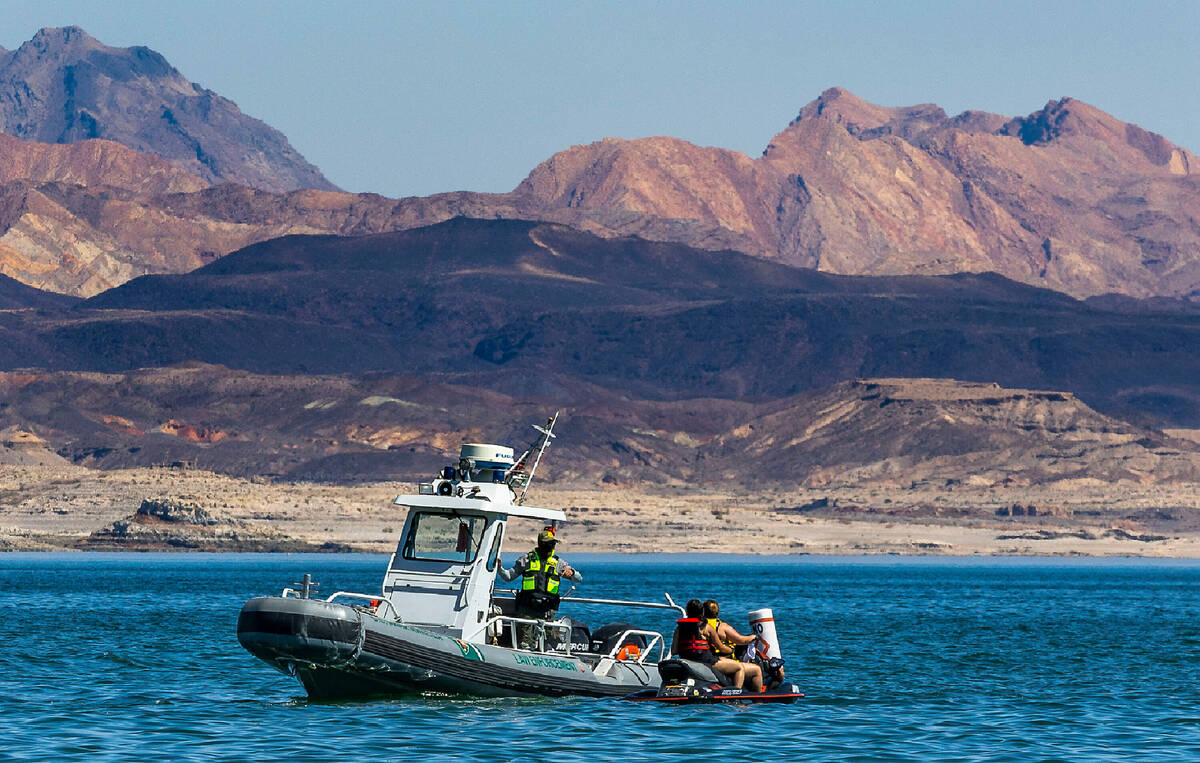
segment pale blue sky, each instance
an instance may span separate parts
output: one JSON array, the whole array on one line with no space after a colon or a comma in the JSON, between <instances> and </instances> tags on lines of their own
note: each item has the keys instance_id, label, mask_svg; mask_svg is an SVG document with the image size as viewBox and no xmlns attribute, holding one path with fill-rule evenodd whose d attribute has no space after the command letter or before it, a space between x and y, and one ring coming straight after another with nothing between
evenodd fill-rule
<instances>
[{"instance_id":1,"label":"pale blue sky","mask_svg":"<svg viewBox=\"0 0 1200 763\"><path fill-rule=\"evenodd\" d=\"M664 134L756 155L805 103L835 84L881 106L935 102L952 114L969 108L1022 116L1063 95L1078 98L1199 152L1200 2L701 2L290 2L143 0L0 0L0 46L13 50L43 26L78 25L109 46L147 45L163 54L184 76L233 100L246 112L278 128L335 183L351 191L372 191L395 197L455 190L507 191L555 151L608 136L630 138Z\"/></svg>"}]
</instances>

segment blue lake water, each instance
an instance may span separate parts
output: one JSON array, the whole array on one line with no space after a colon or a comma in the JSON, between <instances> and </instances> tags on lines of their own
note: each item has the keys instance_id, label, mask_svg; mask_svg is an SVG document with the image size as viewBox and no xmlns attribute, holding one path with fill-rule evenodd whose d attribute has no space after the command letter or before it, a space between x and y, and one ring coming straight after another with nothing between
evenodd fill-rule
<instances>
[{"instance_id":1,"label":"blue lake water","mask_svg":"<svg viewBox=\"0 0 1200 763\"><path fill-rule=\"evenodd\" d=\"M790 676L809 696L795 705L665 707L601 699L531 700L408 699L362 703L309 703L298 683L255 660L236 642L236 618L242 602L253 595L274 594L309 571L324 590L377 591L386 557L353 555L6 554L0 565L0 760L243 760L548 759L669 759L707 757L832 760L1198 760L1200 751L1200 563L1190 561L774 557L568 556L586 574L582 595L620 598L717 597L728 620L742 626L738 613L772 606ZM609 618L596 610L578 613L594 627ZM669 618L651 615L649 622L669 631Z\"/></svg>"}]
</instances>

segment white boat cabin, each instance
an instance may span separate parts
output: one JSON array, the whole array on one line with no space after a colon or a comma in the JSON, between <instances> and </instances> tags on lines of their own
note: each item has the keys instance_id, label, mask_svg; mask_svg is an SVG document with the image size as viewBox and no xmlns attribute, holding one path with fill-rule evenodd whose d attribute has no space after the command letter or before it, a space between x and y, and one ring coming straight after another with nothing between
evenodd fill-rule
<instances>
[{"instance_id":1,"label":"white boat cabin","mask_svg":"<svg viewBox=\"0 0 1200 763\"><path fill-rule=\"evenodd\" d=\"M446 467L439 478L420 485L420 493L399 495L393 503L410 508L401 539L391 558L381 587L384 598L406 623L440 629L465 641L485 643L488 625L492 617L495 580L507 522L510 517L534 519L553 526L565 519L563 511L519 505L516 489L527 482L514 464L512 449L503 446L472 444L463 445L458 468Z\"/></svg>"}]
</instances>

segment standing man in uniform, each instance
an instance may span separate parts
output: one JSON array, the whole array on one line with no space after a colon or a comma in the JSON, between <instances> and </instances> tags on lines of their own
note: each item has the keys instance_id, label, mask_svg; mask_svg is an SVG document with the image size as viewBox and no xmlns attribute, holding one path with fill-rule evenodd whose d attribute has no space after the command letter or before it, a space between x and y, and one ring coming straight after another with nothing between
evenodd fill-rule
<instances>
[{"instance_id":1,"label":"standing man in uniform","mask_svg":"<svg viewBox=\"0 0 1200 763\"><path fill-rule=\"evenodd\" d=\"M515 612L516 617L545 621L553 620L560 601L560 579L565 578L578 582L582 582L582 575L563 559L555 554L556 540L553 529L547 528L539 534L536 548L517 560L511 570L500 566L497 571L503 580L511 581L520 576L522 580L521 588L516 595ZM517 625L519 646L523 649L533 649L539 640L537 632L543 629L529 624L521 623Z\"/></svg>"}]
</instances>

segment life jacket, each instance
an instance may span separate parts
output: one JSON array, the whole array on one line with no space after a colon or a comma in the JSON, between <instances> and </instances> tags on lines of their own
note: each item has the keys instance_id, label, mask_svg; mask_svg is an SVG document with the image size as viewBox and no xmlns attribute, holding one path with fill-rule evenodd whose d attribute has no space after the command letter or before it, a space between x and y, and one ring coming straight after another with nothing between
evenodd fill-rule
<instances>
[{"instance_id":1,"label":"life jacket","mask_svg":"<svg viewBox=\"0 0 1200 763\"><path fill-rule=\"evenodd\" d=\"M552 550L543 561L536 549L530 551L526 558L526 564L522 579L522 585L517 597L519 602L529 602L540 609L556 609L560 601L559 593L561 577L558 564L558 559Z\"/></svg>"},{"instance_id":2,"label":"life jacket","mask_svg":"<svg viewBox=\"0 0 1200 763\"><path fill-rule=\"evenodd\" d=\"M702 631L702 620L695 618L685 618L677 619L678 635L678 649L680 656L686 659L697 659L709 652L709 643Z\"/></svg>"},{"instance_id":3,"label":"life jacket","mask_svg":"<svg viewBox=\"0 0 1200 763\"><path fill-rule=\"evenodd\" d=\"M636 660L640 657L641 651L640 647L637 644L629 643L622 646L620 650L617 652L616 659L624 661L625 660Z\"/></svg>"},{"instance_id":4,"label":"life jacket","mask_svg":"<svg viewBox=\"0 0 1200 763\"><path fill-rule=\"evenodd\" d=\"M723 621L718 618L707 618L706 620L707 624L713 628L714 632L718 635L718 639L720 639L720 635L719 626ZM729 641L721 640L722 644L729 649L736 652L737 645ZM712 652L715 654L721 655L722 653L715 647L710 647Z\"/></svg>"}]
</instances>

